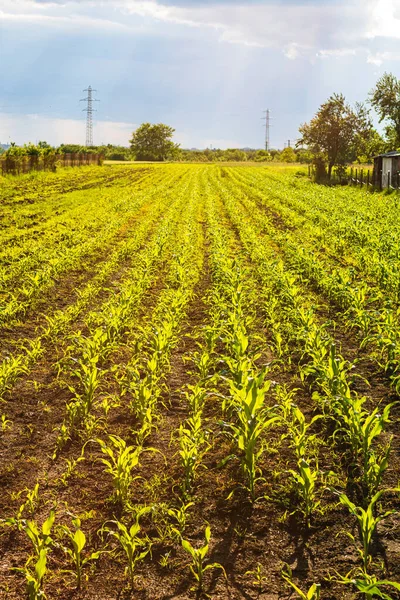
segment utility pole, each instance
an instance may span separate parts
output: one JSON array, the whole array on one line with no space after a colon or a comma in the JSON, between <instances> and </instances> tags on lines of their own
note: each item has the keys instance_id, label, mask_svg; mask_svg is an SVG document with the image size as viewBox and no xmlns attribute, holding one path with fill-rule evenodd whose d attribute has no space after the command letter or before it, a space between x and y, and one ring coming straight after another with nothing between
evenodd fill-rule
<instances>
[{"instance_id":1,"label":"utility pole","mask_svg":"<svg viewBox=\"0 0 400 600\"><path fill-rule=\"evenodd\" d=\"M268 108L266 111L262 111L264 112L266 116L261 119L265 121L265 150L269 152L270 146L270 111Z\"/></svg>"},{"instance_id":2,"label":"utility pole","mask_svg":"<svg viewBox=\"0 0 400 600\"><path fill-rule=\"evenodd\" d=\"M94 90L89 84L89 88L82 90L88 93L88 97L80 100L81 101L87 102L87 107L82 111L87 112L86 125L86 146L93 146L93 112L95 112L95 109L93 109L93 102L100 101L93 98L93 92L96 92L98 90Z\"/></svg>"}]
</instances>

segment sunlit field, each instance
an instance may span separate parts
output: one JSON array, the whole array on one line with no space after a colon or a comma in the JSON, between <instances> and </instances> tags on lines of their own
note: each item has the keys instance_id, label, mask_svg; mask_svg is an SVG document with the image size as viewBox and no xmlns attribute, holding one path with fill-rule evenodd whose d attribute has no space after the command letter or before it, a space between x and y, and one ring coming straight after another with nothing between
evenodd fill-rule
<instances>
[{"instance_id":1,"label":"sunlit field","mask_svg":"<svg viewBox=\"0 0 400 600\"><path fill-rule=\"evenodd\" d=\"M318 186L308 180L306 166L145 164L91 167L0 179L0 316L1 338L0 387L0 596L9 600L30 599L181 599L207 597L224 599L355 598L372 588L398 599L400 571L399 470L400 314L400 214L396 195L369 193L359 188Z\"/></svg>"}]
</instances>

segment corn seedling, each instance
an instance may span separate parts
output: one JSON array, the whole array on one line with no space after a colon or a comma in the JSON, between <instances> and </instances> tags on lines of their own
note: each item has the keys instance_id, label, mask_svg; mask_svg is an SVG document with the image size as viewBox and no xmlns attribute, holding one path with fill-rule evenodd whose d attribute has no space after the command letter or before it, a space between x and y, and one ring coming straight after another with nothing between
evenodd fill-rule
<instances>
[{"instance_id":1,"label":"corn seedling","mask_svg":"<svg viewBox=\"0 0 400 600\"><path fill-rule=\"evenodd\" d=\"M205 564L206 558L209 548L209 543L211 536L211 531L210 526L207 526L205 530L205 542L203 546L199 548L194 548L188 540L182 539L181 542L184 549L190 556L192 560L191 564L189 566L192 573L197 583L197 590L202 592L204 584L204 575L207 570L214 569L221 569L226 577L225 570L221 564L217 563Z\"/></svg>"},{"instance_id":2,"label":"corn seedling","mask_svg":"<svg viewBox=\"0 0 400 600\"><path fill-rule=\"evenodd\" d=\"M25 576L27 587L27 593L29 600L45 600L46 596L42 588L43 580L47 570L47 555L48 549L42 549L39 553L33 569L28 564L34 559L30 558L24 568L15 568L14 570L24 574Z\"/></svg>"},{"instance_id":3,"label":"corn seedling","mask_svg":"<svg viewBox=\"0 0 400 600\"><path fill-rule=\"evenodd\" d=\"M203 429L201 417L199 413L187 419L185 424L180 425L179 430L179 442L180 448L179 453L184 471L184 480L182 486L182 491L185 499L192 488L196 473L202 463L202 459L205 453L209 450L210 446L207 440L208 436L207 432Z\"/></svg>"},{"instance_id":4,"label":"corn seedling","mask_svg":"<svg viewBox=\"0 0 400 600\"><path fill-rule=\"evenodd\" d=\"M357 569L355 574L351 572L344 576L338 575L339 578L336 581L341 584L354 586L363 596L364 600L373 600L373 598L381 598L385 600L394 600L387 591L391 587L400 592L400 584L396 582L388 580L378 580L376 576L367 573L361 569Z\"/></svg>"},{"instance_id":5,"label":"corn seedling","mask_svg":"<svg viewBox=\"0 0 400 600\"><path fill-rule=\"evenodd\" d=\"M62 475L61 475L59 480L64 486L68 486L68 481L72 475L76 472L76 469L79 463L84 461L85 459L83 455L82 455L75 459L64 459L66 464L66 466L65 470Z\"/></svg>"},{"instance_id":6,"label":"corn seedling","mask_svg":"<svg viewBox=\"0 0 400 600\"><path fill-rule=\"evenodd\" d=\"M23 521L22 529L26 534L32 543L35 553L35 557L39 557L42 550L49 550L53 543L53 541L50 535L55 518L55 512L52 510L49 515L48 519L45 521L40 529L35 521Z\"/></svg>"},{"instance_id":7,"label":"corn seedling","mask_svg":"<svg viewBox=\"0 0 400 600\"><path fill-rule=\"evenodd\" d=\"M256 568L253 570L248 571L244 574L247 576L248 575L252 576L253 580L251 584L257 586L258 588L259 593L261 593L264 587L268 582L268 578L263 573L263 569L262 565L258 562Z\"/></svg>"},{"instance_id":8,"label":"corn seedling","mask_svg":"<svg viewBox=\"0 0 400 600\"><path fill-rule=\"evenodd\" d=\"M194 505L193 501L188 503L183 504L178 508L167 508L167 512L168 516L173 518L177 525L177 530L181 536L182 535L186 527L188 515L188 509Z\"/></svg>"},{"instance_id":9,"label":"corn seedling","mask_svg":"<svg viewBox=\"0 0 400 600\"><path fill-rule=\"evenodd\" d=\"M24 374L28 373L28 368L26 364L23 356L20 355L16 357L11 356L6 358L0 365L0 400L5 392L11 388L15 382L17 378Z\"/></svg>"},{"instance_id":10,"label":"corn seedling","mask_svg":"<svg viewBox=\"0 0 400 600\"><path fill-rule=\"evenodd\" d=\"M289 566L285 564L285 568L281 572L283 578L294 590L297 594L300 599L305 600L319 600L320 596L320 584L312 584L307 592L303 592L293 581L292 576L292 572Z\"/></svg>"},{"instance_id":11,"label":"corn seedling","mask_svg":"<svg viewBox=\"0 0 400 600\"><path fill-rule=\"evenodd\" d=\"M264 406L265 394L268 390L270 386L270 382L265 380L265 373L261 373L258 377L249 378L248 382L245 388L239 389L233 384L231 384L231 391L234 399L234 403L237 408L238 424L231 424L230 426L239 448L242 453L241 463L249 492L252 500L255 500L255 487L260 471L258 464L259 460L263 453L265 448L265 444L263 440L263 435L275 422L279 421L279 417L272 415L272 411Z\"/></svg>"},{"instance_id":12,"label":"corn seedling","mask_svg":"<svg viewBox=\"0 0 400 600\"><path fill-rule=\"evenodd\" d=\"M17 519L21 519L23 514L28 508L29 514L33 516L39 503L39 483L36 483L32 490L26 489L26 501L19 507Z\"/></svg>"},{"instance_id":13,"label":"corn seedling","mask_svg":"<svg viewBox=\"0 0 400 600\"><path fill-rule=\"evenodd\" d=\"M71 545L71 547L63 546L63 550L70 558L74 566L74 570L67 571L75 575L77 583L77 589L81 589L83 567L89 562L98 559L101 553L101 551L94 552L84 558L82 553L86 545L86 537L84 533L81 529L81 522L79 518L73 518L72 522L74 529L72 530L67 526L62 526L62 529Z\"/></svg>"},{"instance_id":14,"label":"corn seedling","mask_svg":"<svg viewBox=\"0 0 400 600\"><path fill-rule=\"evenodd\" d=\"M290 470L296 485L298 495L301 501L301 505L300 509L304 516L308 528L311 524L311 517L320 504L320 500L317 499L317 492L316 485L320 475L317 464L314 470L310 465L303 457L298 460L298 471Z\"/></svg>"},{"instance_id":15,"label":"corn seedling","mask_svg":"<svg viewBox=\"0 0 400 600\"><path fill-rule=\"evenodd\" d=\"M130 489L133 483L141 477L132 475L132 470L139 466L140 456L143 450L140 446L136 447L130 446L121 438L115 435L108 435L108 444L100 439L95 440L99 443L102 452L109 458L104 458L100 459L105 467L105 472L111 475L116 496L116 501L124 507L129 499Z\"/></svg>"},{"instance_id":16,"label":"corn seedling","mask_svg":"<svg viewBox=\"0 0 400 600\"><path fill-rule=\"evenodd\" d=\"M307 423L304 415L300 409L296 406L292 404L290 416L287 415L289 434L291 439L291 443L296 455L297 460L305 459L306 452L310 443L314 443L317 439L317 435L309 435L308 431L316 421L322 418L322 415L317 415L313 417L309 423Z\"/></svg>"},{"instance_id":17,"label":"corn seedling","mask_svg":"<svg viewBox=\"0 0 400 600\"><path fill-rule=\"evenodd\" d=\"M356 517L358 526L362 548L357 548L363 561L363 566L366 573L370 562L370 553L369 553L371 541L377 526L380 522L394 512L392 511L388 511L380 516L375 516L374 512L376 503L379 501L385 490L381 490L374 495L366 509L357 506L343 493L339 495L339 499L342 504L347 507L350 513ZM348 532L345 533L356 545L356 541L354 536Z\"/></svg>"},{"instance_id":18,"label":"corn seedling","mask_svg":"<svg viewBox=\"0 0 400 600\"><path fill-rule=\"evenodd\" d=\"M137 564L145 559L151 548L151 542L147 536L143 537L139 536L140 531L141 529L138 521L140 516L140 511L136 518L136 522L129 528L119 521L111 521L111 523L117 527L113 529L103 526L102 531L106 531L112 536L116 538L124 552L127 560L127 566L126 571L129 577L131 588L134 588L135 573Z\"/></svg>"},{"instance_id":19,"label":"corn seedling","mask_svg":"<svg viewBox=\"0 0 400 600\"><path fill-rule=\"evenodd\" d=\"M5 414L2 414L1 417L0 421L1 431L4 432L8 429L10 429L12 425L12 421L7 418Z\"/></svg>"}]
</instances>

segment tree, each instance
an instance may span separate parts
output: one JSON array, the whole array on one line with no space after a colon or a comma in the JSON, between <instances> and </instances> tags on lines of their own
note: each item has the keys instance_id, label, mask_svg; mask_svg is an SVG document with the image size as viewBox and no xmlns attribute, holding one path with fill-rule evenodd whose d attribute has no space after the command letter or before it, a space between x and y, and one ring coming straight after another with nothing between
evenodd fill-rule
<instances>
[{"instance_id":1,"label":"tree","mask_svg":"<svg viewBox=\"0 0 400 600\"><path fill-rule=\"evenodd\" d=\"M242 162L247 161L247 153L242 150L233 148L229 148L224 151L223 156L220 160L225 161Z\"/></svg>"},{"instance_id":2,"label":"tree","mask_svg":"<svg viewBox=\"0 0 400 600\"><path fill-rule=\"evenodd\" d=\"M370 93L370 102L378 114L380 122L387 120L389 123L386 128L386 135L393 148L400 148L400 80L396 78L393 74L385 72L377 82L376 86Z\"/></svg>"},{"instance_id":3,"label":"tree","mask_svg":"<svg viewBox=\"0 0 400 600\"><path fill-rule=\"evenodd\" d=\"M268 150L260 149L261 150L257 150L255 154L254 159L256 162L267 162L272 160L272 157Z\"/></svg>"},{"instance_id":4,"label":"tree","mask_svg":"<svg viewBox=\"0 0 400 600\"><path fill-rule=\"evenodd\" d=\"M372 127L368 111L363 104L356 104L354 109L346 102L343 94L333 94L320 108L312 120L299 128L301 138L296 145L306 145L313 154L315 160L328 162L328 179L330 179L333 167L339 165L343 165L354 160L357 156L359 147L363 140L370 134Z\"/></svg>"},{"instance_id":5,"label":"tree","mask_svg":"<svg viewBox=\"0 0 400 600\"><path fill-rule=\"evenodd\" d=\"M157 124L143 123L132 135L132 139L130 141L131 149L135 155L136 160L164 161L169 158L176 158L179 152L179 145L174 143L171 139L176 129L161 123Z\"/></svg>"},{"instance_id":6,"label":"tree","mask_svg":"<svg viewBox=\"0 0 400 600\"><path fill-rule=\"evenodd\" d=\"M283 162L291 163L296 162L296 154L292 147L286 147L280 154L280 160Z\"/></svg>"},{"instance_id":7,"label":"tree","mask_svg":"<svg viewBox=\"0 0 400 600\"><path fill-rule=\"evenodd\" d=\"M357 162L362 163L362 164L372 162L373 157L383 153L386 149L387 144L380 134L374 129L371 129L370 134L363 139L358 143Z\"/></svg>"}]
</instances>

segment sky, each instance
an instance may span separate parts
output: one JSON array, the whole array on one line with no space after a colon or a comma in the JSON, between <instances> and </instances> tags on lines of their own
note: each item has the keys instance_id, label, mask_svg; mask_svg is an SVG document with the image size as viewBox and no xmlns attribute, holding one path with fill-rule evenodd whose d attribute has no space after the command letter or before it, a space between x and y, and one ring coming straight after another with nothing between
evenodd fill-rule
<instances>
[{"instance_id":1,"label":"sky","mask_svg":"<svg viewBox=\"0 0 400 600\"><path fill-rule=\"evenodd\" d=\"M95 144L108 143L128 145L132 131L143 122L165 123L175 128L175 140L185 147L244 147L261 148L264 144L263 112L269 107L271 116L270 142L272 147L283 148L286 141L298 138L298 126L313 117L322 102L334 93L343 93L349 102L365 101L378 78L386 71L400 77L400 0L14 0L0 0L0 144L14 141L18 144L45 140L52 144L85 142L84 89L90 85L97 90L93 135Z\"/></svg>"}]
</instances>

